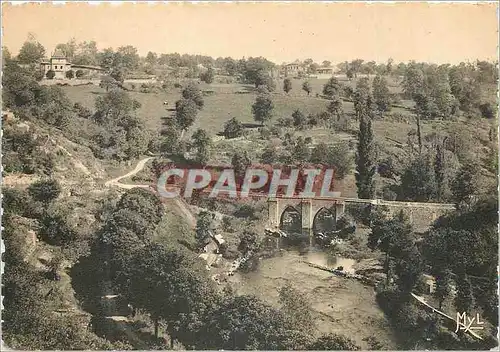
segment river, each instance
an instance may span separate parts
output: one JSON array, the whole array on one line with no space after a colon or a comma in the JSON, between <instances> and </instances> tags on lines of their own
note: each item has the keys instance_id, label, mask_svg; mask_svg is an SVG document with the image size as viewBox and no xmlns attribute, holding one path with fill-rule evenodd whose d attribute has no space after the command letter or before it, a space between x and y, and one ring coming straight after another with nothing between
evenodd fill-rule
<instances>
[{"instance_id":1,"label":"river","mask_svg":"<svg viewBox=\"0 0 500 352\"><path fill-rule=\"evenodd\" d=\"M328 272L311 267L304 262L309 262L335 269L341 265L345 271L354 273L356 266L355 260L332 255L324 251L312 249L303 253L293 249L281 250L280 255L270 258L262 259L257 270L249 273L236 272L234 276L230 277L229 281L239 294L250 294L255 295L274 305L278 305L278 289L286 284L290 284L307 296L316 319L316 325L319 333L326 333L333 332L342 334L352 339L364 349L369 347L363 339L373 335L387 348L395 348L394 341L390 328L375 300L374 287L366 286L356 280L338 277Z\"/></svg>"}]
</instances>

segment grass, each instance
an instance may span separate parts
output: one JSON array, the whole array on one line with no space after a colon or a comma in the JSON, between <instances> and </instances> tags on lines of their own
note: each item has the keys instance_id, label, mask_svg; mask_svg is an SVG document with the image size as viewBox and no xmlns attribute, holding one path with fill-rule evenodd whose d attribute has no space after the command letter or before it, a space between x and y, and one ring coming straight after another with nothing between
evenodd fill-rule
<instances>
[{"instance_id":1,"label":"grass","mask_svg":"<svg viewBox=\"0 0 500 352\"><path fill-rule=\"evenodd\" d=\"M199 113L195 124L191 127L190 133L201 127L211 134L215 135L222 130L225 122L233 117L245 123L254 123L251 108L256 96L252 86L241 84L218 84L208 85L203 83L199 85L202 90L213 90L215 94L204 97L205 106ZM321 93L322 88L327 79L313 79L309 80L314 90L309 97L301 88L303 80L293 79L293 90L287 95L282 90L282 81L278 82L276 92L273 93L274 111L273 115L274 120L281 117L290 117L295 110L299 109L305 114L315 114L326 110L328 100L315 97L315 93ZM142 103L138 114L144 119L147 128L154 131L160 129L162 124L162 117L171 115L174 111L170 111L163 105L165 101L169 102L169 106L173 107L176 100L180 99L180 90L173 88L165 92L151 93L130 92L131 97ZM86 86L68 86L62 87L72 101L80 103L88 108L93 109L96 97L101 94L105 94L105 89L87 84ZM344 108L346 112L353 112L353 104L349 102L344 102ZM393 112L408 114L407 110L394 107ZM346 83L355 86L355 80ZM249 94L236 94L243 91Z\"/></svg>"}]
</instances>

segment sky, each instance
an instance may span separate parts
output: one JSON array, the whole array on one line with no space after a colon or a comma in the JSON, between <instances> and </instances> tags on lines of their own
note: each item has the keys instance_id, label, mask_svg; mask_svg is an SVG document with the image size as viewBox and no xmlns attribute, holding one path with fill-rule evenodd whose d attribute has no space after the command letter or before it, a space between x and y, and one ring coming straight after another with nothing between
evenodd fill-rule
<instances>
[{"instance_id":1,"label":"sky","mask_svg":"<svg viewBox=\"0 0 500 352\"><path fill-rule=\"evenodd\" d=\"M238 58L253 56L263 56L276 63L288 62L310 58L317 62L328 60L334 63L360 58L369 61L383 62L392 57L396 62L413 60L440 63L453 63L478 59L497 60L498 50L498 12L496 3L471 4L467 3L428 4L424 3L309 3L221 3L119 4L101 4L73 3L62 5L32 3L19 5L2 4L2 43L15 55L31 32L45 48L47 53L52 52L58 43L64 43L73 37L78 41L94 40L100 48L134 45L142 56L148 52L169 53L173 52Z\"/></svg>"}]
</instances>

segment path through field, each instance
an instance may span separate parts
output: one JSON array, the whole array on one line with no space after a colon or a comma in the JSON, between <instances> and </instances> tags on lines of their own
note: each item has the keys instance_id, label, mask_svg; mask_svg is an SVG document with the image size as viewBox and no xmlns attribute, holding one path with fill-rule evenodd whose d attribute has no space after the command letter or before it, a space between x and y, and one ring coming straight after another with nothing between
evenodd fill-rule
<instances>
[{"instance_id":1,"label":"path through field","mask_svg":"<svg viewBox=\"0 0 500 352\"><path fill-rule=\"evenodd\" d=\"M122 188L129 189L137 187L146 188L150 187L148 185L125 184L119 182L122 180L122 179L133 176L139 172L144 169L145 165L149 160L154 159L154 157L148 157L139 161L135 168L131 171L123 175L107 181L106 180L105 185L106 187L115 186Z\"/></svg>"}]
</instances>

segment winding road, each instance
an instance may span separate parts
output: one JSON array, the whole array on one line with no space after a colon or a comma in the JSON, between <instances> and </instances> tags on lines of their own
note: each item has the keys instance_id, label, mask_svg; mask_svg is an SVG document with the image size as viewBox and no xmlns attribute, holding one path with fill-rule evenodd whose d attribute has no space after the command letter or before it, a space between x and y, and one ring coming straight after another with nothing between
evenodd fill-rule
<instances>
[{"instance_id":1,"label":"winding road","mask_svg":"<svg viewBox=\"0 0 500 352\"><path fill-rule=\"evenodd\" d=\"M133 176L142 170L143 170L147 162L155 158L153 157L148 157L139 161L134 169L126 174L123 175L113 179L106 181L105 184L106 187L115 186L126 189L131 189L137 187L145 188L149 188L151 186L149 185L127 184L120 183L120 179L121 180L125 178Z\"/></svg>"},{"instance_id":2,"label":"winding road","mask_svg":"<svg viewBox=\"0 0 500 352\"><path fill-rule=\"evenodd\" d=\"M150 188L152 185L130 184L121 183L120 180L133 176L142 170L143 170L147 162L155 158L153 157L148 157L139 161L136 166L133 170L123 175L107 181L105 183L105 187L110 187L114 186L125 189L130 189L138 187L143 188ZM179 210L181 210L185 217L193 228L196 226L196 218L189 206L183 199L179 197L171 198L177 205Z\"/></svg>"}]
</instances>

